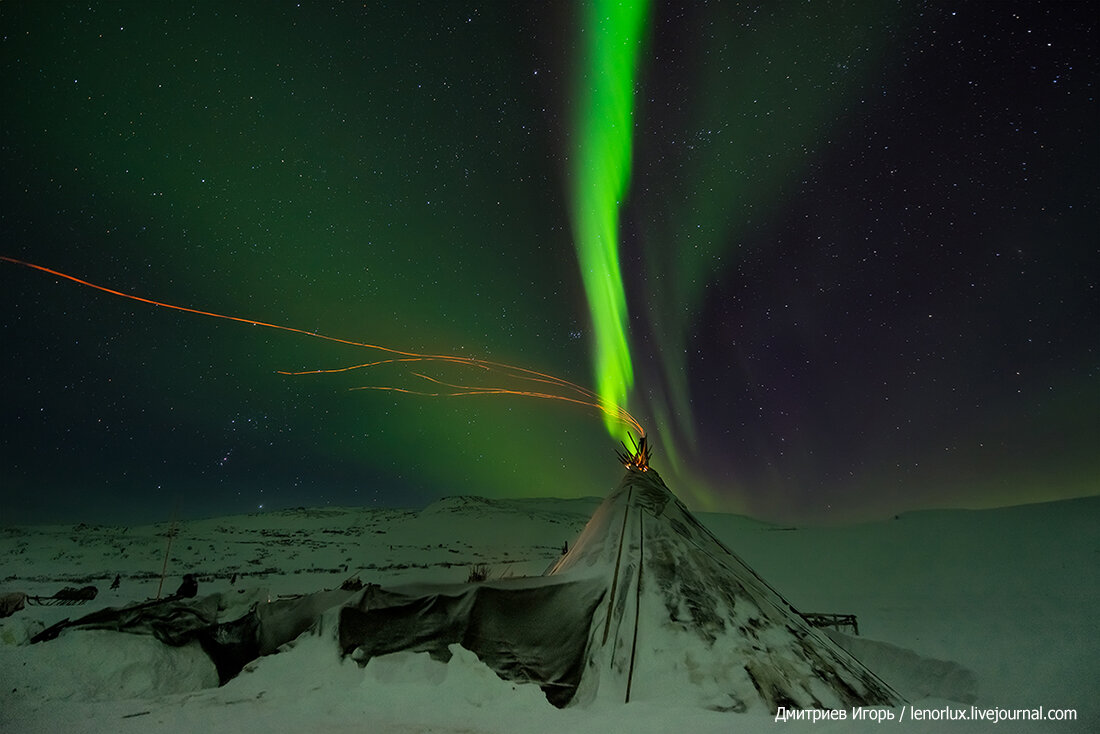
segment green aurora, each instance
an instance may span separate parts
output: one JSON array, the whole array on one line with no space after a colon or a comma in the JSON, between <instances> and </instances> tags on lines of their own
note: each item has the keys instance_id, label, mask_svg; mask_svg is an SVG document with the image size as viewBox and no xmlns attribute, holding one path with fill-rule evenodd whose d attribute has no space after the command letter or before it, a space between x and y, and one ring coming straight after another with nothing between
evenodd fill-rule
<instances>
[{"instance_id":1,"label":"green aurora","mask_svg":"<svg viewBox=\"0 0 1100 734\"><path fill-rule=\"evenodd\" d=\"M1100 492L1096 286L1097 136L1095 22L1053 2L938 8L916 3L661 5L411 2L324 6L290 2L167 4L2 3L0 252L146 298L418 352L462 355L521 365L577 382L632 410L655 445L654 465L689 505L793 522L842 522L930 507L980 507ZM298 505L420 506L442 495L583 496L603 494L621 475L613 453L622 434L591 409L511 396L430 398L350 388L426 386L404 365L288 378L276 371L344 368L376 357L361 349L140 305L8 264L0 264L1 457L6 522L149 520ZM429 374L461 385L483 376L448 366Z\"/></svg>"},{"instance_id":2,"label":"green aurora","mask_svg":"<svg viewBox=\"0 0 1100 734\"><path fill-rule=\"evenodd\" d=\"M573 154L571 204L575 246L591 314L597 393L608 404L625 406L634 381L627 328L627 305L619 258L619 212L628 191L632 154L634 88L648 3L595 0L584 5L583 20L584 60L578 86L577 121L575 125L576 150ZM608 431L616 438L626 439L623 425L605 416Z\"/></svg>"}]
</instances>

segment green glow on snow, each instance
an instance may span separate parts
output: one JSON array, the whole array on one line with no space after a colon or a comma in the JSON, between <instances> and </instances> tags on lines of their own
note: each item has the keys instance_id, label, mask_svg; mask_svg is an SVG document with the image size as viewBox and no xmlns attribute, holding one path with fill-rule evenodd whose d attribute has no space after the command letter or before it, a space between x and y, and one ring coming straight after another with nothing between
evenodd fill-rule
<instances>
[{"instance_id":1,"label":"green glow on snow","mask_svg":"<svg viewBox=\"0 0 1100 734\"><path fill-rule=\"evenodd\" d=\"M633 370L627 335L627 311L618 251L619 210L629 182L631 169L633 92L644 23L648 13L648 1L591 0L583 7L584 59L578 86L571 174L570 202L575 243L594 331L596 389L602 401L623 406L633 383ZM614 438L625 438L624 427L605 416L605 426Z\"/></svg>"}]
</instances>

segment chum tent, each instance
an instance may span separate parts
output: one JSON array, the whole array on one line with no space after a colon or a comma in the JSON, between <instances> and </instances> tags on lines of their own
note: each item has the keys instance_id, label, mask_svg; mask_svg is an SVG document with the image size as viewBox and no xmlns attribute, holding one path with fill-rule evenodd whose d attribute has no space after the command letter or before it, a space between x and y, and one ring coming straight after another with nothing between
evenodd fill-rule
<instances>
[{"instance_id":1,"label":"chum tent","mask_svg":"<svg viewBox=\"0 0 1100 734\"><path fill-rule=\"evenodd\" d=\"M777 707L824 708L899 704L900 696L804 618L758 575L703 527L669 490L654 469L630 467L619 486L599 506L570 550L540 578L387 590L369 586L340 611L340 649L365 664L372 656L400 650L426 651L445 659L448 644L458 643L472 651L503 678L537 682L555 705L593 701L674 700L721 711L776 711Z\"/></svg>"},{"instance_id":2,"label":"chum tent","mask_svg":"<svg viewBox=\"0 0 1100 734\"><path fill-rule=\"evenodd\" d=\"M428 652L437 659L449 660L453 643L470 650L502 679L537 683L555 706L584 705L593 701L674 701L727 712L774 712L779 708L841 708L902 703L901 697L818 629L813 628L787 601L697 521L648 464L643 444L618 487L601 503L569 550L542 576L459 584L417 585L324 591L288 600L269 601L257 596L249 606L218 594L191 599L173 598L102 611L46 629L35 641L47 640L73 629L104 629L152 635L168 646L198 645L212 658L223 684L253 658L275 651L310 628L332 635L339 654L365 665L374 657L398 651ZM322 617L338 623L320 630Z\"/></svg>"}]
</instances>

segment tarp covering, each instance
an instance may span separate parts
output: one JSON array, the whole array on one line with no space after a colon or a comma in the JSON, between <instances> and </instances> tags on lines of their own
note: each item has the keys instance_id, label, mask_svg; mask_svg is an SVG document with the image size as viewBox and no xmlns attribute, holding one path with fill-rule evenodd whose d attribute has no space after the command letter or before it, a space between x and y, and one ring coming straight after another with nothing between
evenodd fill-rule
<instances>
[{"instance_id":1,"label":"tarp covering","mask_svg":"<svg viewBox=\"0 0 1100 734\"><path fill-rule=\"evenodd\" d=\"M594 701L675 701L728 712L775 711L779 706L806 709L899 704L903 699L837 644L809 625L797 610L693 517L652 469L632 468L592 516L581 536L545 576L475 583L327 591L274 602L259 597L248 607L237 594L172 599L104 610L42 632L34 641L55 637L62 628L104 629L152 635L170 646L197 640L212 659L223 683L254 658L273 652L311 627L327 610L338 606L338 651L365 666L373 657L400 651L427 652L439 660L450 660L450 645L462 645L504 680L537 683L555 706Z\"/></svg>"},{"instance_id":2,"label":"tarp covering","mask_svg":"<svg viewBox=\"0 0 1100 734\"><path fill-rule=\"evenodd\" d=\"M543 578L457 586L422 587L388 590L370 585L339 611L339 642L342 652L365 664L374 656L405 650L428 653L440 660L449 659L448 645L456 643L476 654L479 659L504 679L539 684L550 702L560 706L571 701L582 674L593 612L602 599L607 585L601 580L559 580Z\"/></svg>"},{"instance_id":3,"label":"tarp covering","mask_svg":"<svg viewBox=\"0 0 1100 734\"><path fill-rule=\"evenodd\" d=\"M248 596L235 598L220 594L191 598L170 597L116 608L109 607L74 620L63 620L32 638L32 644L53 639L67 629L94 629L150 635L165 644L177 647L197 640L217 668L221 684L237 675L246 664L260 656L274 652L278 647L294 639L311 626L324 611L346 600L352 592L340 590L319 592L299 597L268 602L264 590L256 589Z\"/></svg>"}]
</instances>

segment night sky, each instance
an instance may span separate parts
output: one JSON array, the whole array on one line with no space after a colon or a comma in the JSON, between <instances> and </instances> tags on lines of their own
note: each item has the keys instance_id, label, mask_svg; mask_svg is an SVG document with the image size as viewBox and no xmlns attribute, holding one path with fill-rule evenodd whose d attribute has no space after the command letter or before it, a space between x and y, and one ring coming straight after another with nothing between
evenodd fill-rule
<instances>
[{"instance_id":1,"label":"night sky","mask_svg":"<svg viewBox=\"0 0 1100 734\"><path fill-rule=\"evenodd\" d=\"M1088 2L868 2L656 3L646 20L634 95L632 166L618 229L634 379L627 405L655 443L653 465L689 506L789 522L843 522L932 507L983 507L1100 494L1100 127L1096 17ZM572 3L386 3L1 3L0 8L0 253L154 300L418 352L464 355L512 363L595 387L593 328L570 223L578 106L592 70L584 67L585 13ZM348 388L367 385L426 389L404 364L291 378L276 371L338 368L379 358L371 350L135 303L7 262L0 264L0 522L133 522L317 505L418 506L451 493L498 497L603 495L621 476L613 439L594 410L513 396L432 398ZM483 380L460 367L422 367L447 381Z\"/></svg>"}]
</instances>

